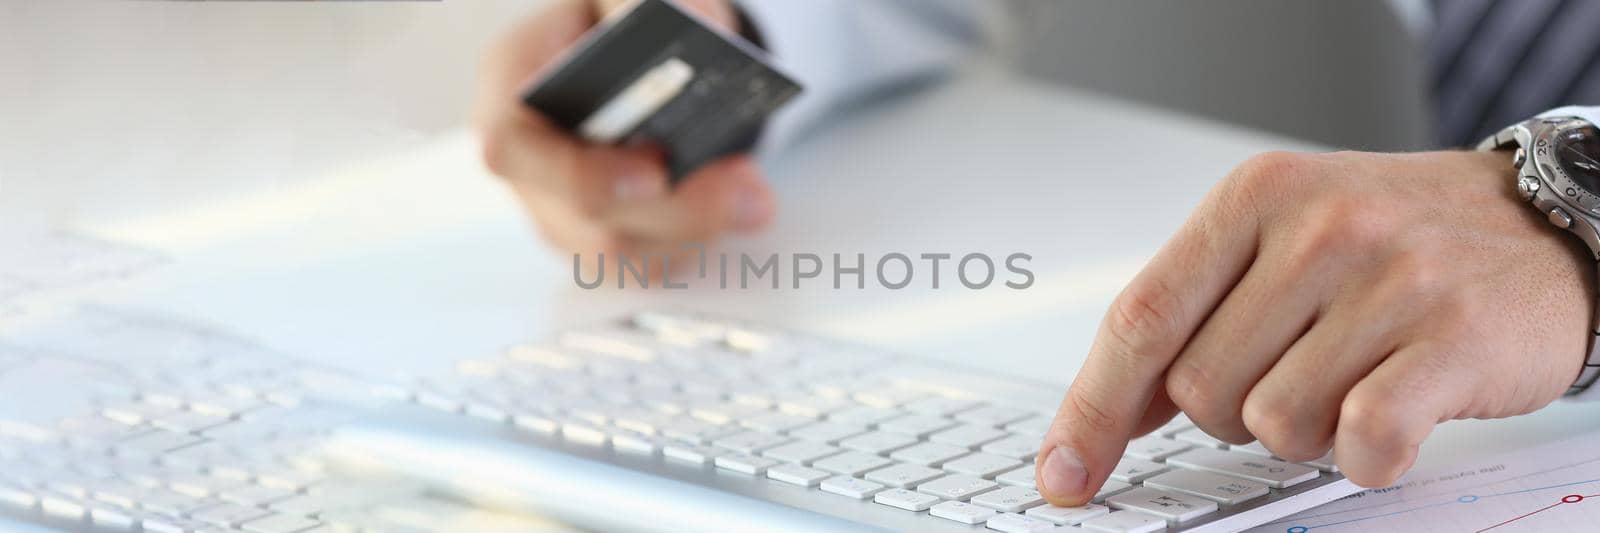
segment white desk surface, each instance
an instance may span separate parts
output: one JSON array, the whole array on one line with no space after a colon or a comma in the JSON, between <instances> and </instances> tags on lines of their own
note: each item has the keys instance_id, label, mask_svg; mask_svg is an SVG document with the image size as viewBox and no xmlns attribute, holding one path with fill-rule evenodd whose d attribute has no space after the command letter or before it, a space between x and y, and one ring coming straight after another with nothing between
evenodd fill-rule
<instances>
[{"instance_id":1,"label":"white desk surface","mask_svg":"<svg viewBox=\"0 0 1600 533\"><path fill-rule=\"evenodd\" d=\"M179 259L126 294L125 301L226 324L289 351L359 369L396 369L407 373L442 371L456 360L487 355L510 343L539 338L552 329L612 317L637 308L680 307L724 313L950 360L967 361L1065 384L1079 365L1105 304L1183 219L1213 181L1250 154L1269 149L1316 149L1302 143L1060 89L1046 88L980 70L930 91L859 112L765 161L781 193L781 216L771 232L729 243L734 249L849 254L948 252L1031 253L1037 280L1032 289L969 291L946 279L944 289L842 290L823 288L704 291L580 290L573 284L570 259L540 245L508 194L478 167L473 140L461 131L433 137L392 154L330 169L322 176L242 197L201 202L139 218L81 223L90 231L166 250ZM1512 421L1447 423L1428 443L1420 466L1439 465L1599 428L1595 407L1563 404Z\"/></svg>"}]
</instances>

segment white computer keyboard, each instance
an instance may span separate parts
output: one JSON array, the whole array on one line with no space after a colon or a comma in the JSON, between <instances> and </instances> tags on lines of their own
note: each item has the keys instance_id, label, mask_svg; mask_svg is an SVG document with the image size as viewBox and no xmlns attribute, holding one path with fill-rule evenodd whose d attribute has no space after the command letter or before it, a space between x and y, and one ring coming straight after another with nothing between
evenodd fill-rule
<instances>
[{"instance_id":1,"label":"white computer keyboard","mask_svg":"<svg viewBox=\"0 0 1600 533\"><path fill-rule=\"evenodd\" d=\"M1233 446L1211 438L1181 418L1131 443L1121 463L1091 504L1067 509L1047 504L1036 490L1034 460L1060 390L1023 380L913 361L772 329L704 316L645 313L620 324L571 332L552 343L515 347L501 357L463 362L461 378L417 383L410 398L422 406L525 436L524 445L570 452L576 456L847 518L865 525L892 529L985 528L1006 532L1072 528L1105 532L1243 529L1355 492L1327 458L1302 464L1280 461L1259 445ZM533 504L560 507L564 498L553 494ZM743 484L727 482L729 473L744 476Z\"/></svg>"},{"instance_id":2,"label":"white computer keyboard","mask_svg":"<svg viewBox=\"0 0 1600 533\"><path fill-rule=\"evenodd\" d=\"M155 252L65 231L39 233L0 228L0 327L14 321L31 307L46 307L81 294L87 288L104 289L106 281L125 280L165 263L167 257Z\"/></svg>"},{"instance_id":3,"label":"white computer keyboard","mask_svg":"<svg viewBox=\"0 0 1600 533\"><path fill-rule=\"evenodd\" d=\"M0 337L0 530L8 518L52 528L75 530L162 532L247 531L257 533L290 533L306 531L415 531L420 529L388 519L380 509L439 509L421 484L359 478L331 472L319 446L330 430L396 395L393 390L308 362L283 356L227 333L180 320L109 310L86 309L63 317L53 327Z\"/></svg>"}]
</instances>

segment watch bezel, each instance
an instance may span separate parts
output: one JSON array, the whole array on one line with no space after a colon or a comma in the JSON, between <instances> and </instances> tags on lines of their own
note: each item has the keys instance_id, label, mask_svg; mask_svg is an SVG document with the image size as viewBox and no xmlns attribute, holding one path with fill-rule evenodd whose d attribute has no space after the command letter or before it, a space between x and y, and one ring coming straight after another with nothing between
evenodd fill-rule
<instances>
[{"instance_id":1,"label":"watch bezel","mask_svg":"<svg viewBox=\"0 0 1600 533\"><path fill-rule=\"evenodd\" d=\"M1527 142L1521 143L1527 155L1527 161L1524 165L1524 174L1536 176L1563 203L1589 218L1600 217L1600 192L1588 190L1569 175L1559 160L1555 150L1558 137L1572 130L1588 127L1600 129L1600 125L1595 125L1575 117L1545 118L1537 122Z\"/></svg>"}]
</instances>

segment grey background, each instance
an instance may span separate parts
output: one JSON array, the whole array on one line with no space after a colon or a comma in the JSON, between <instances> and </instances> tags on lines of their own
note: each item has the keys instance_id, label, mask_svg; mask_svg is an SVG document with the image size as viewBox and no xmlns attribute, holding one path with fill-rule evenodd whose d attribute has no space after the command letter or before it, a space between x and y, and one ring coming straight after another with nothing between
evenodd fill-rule
<instances>
[{"instance_id":1,"label":"grey background","mask_svg":"<svg viewBox=\"0 0 1600 533\"><path fill-rule=\"evenodd\" d=\"M1395 6L1405 3L1382 0L1220 0L1196 1L1113 0L1008 0L1006 19L1014 30L1011 41L1001 44L1004 53L1031 74L1106 93L1345 148L1376 150L1409 150L1431 146L1431 124L1426 88L1427 69L1419 32L1409 30Z\"/></svg>"}]
</instances>

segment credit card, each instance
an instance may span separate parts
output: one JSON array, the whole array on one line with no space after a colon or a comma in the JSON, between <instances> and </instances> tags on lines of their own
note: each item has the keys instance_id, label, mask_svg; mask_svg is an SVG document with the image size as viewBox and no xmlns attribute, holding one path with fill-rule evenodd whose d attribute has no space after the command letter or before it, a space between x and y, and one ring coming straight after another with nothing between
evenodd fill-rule
<instances>
[{"instance_id":1,"label":"credit card","mask_svg":"<svg viewBox=\"0 0 1600 533\"><path fill-rule=\"evenodd\" d=\"M638 0L606 17L536 79L523 96L524 103L585 140L605 144L651 144L664 151L670 176L676 181L714 159L750 148L767 118L801 91L799 83L770 64L764 51L739 36L712 27L668 0Z\"/></svg>"}]
</instances>

